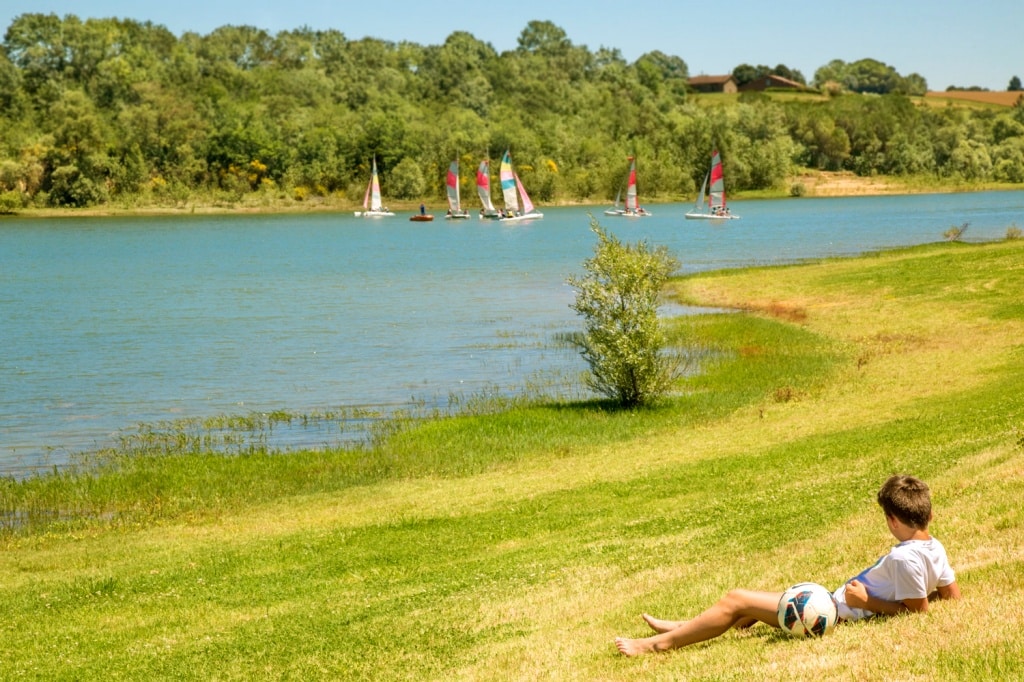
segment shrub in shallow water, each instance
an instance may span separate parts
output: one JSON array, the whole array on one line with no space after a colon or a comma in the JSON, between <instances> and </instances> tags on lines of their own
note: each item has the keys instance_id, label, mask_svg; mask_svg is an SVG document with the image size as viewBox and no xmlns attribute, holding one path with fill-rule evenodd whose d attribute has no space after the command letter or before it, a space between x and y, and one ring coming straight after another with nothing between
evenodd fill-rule
<instances>
[{"instance_id":1,"label":"shrub in shallow water","mask_svg":"<svg viewBox=\"0 0 1024 682\"><path fill-rule=\"evenodd\" d=\"M591 230L599 237L593 257L584 262L586 276L569 278L568 283L578 290L572 308L584 318L584 333L576 341L591 370L586 382L591 388L626 407L650 403L668 390L679 362L676 356L665 352L666 336L657 312L662 287L679 263L663 246L653 248L643 241L631 245L622 243L591 217Z\"/></svg>"}]
</instances>

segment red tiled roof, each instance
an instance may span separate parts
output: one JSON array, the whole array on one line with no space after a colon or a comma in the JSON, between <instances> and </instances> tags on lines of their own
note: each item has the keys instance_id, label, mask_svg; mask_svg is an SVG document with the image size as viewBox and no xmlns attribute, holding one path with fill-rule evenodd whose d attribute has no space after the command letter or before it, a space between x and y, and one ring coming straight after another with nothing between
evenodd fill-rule
<instances>
[{"instance_id":1,"label":"red tiled roof","mask_svg":"<svg viewBox=\"0 0 1024 682\"><path fill-rule=\"evenodd\" d=\"M734 78L730 73L726 75L714 75L710 76L706 75L691 77L688 82L692 85L713 84L723 84Z\"/></svg>"}]
</instances>

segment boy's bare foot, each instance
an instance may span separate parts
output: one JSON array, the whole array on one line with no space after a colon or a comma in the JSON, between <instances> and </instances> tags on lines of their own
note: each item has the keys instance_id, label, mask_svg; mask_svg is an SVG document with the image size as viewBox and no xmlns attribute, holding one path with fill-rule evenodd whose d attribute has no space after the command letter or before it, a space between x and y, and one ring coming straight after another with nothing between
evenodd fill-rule
<instances>
[{"instance_id":1,"label":"boy's bare foot","mask_svg":"<svg viewBox=\"0 0 1024 682\"><path fill-rule=\"evenodd\" d=\"M643 639L632 639L617 637L615 640L615 644L620 653L626 656L632 657L647 653L654 652L653 644L649 640Z\"/></svg>"},{"instance_id":2,"label":"boy's bare foot","mask_svg":"<svg viewBox=\"0 0 1024 682\"><path fill-rule=\"evenodd\" d=\"M682 625L687 621L675 621L659 619L645 613L641 615L643 619L649 626L653 630L657 633L664 633L676 629Z\"/></svg>"}]
</instances>

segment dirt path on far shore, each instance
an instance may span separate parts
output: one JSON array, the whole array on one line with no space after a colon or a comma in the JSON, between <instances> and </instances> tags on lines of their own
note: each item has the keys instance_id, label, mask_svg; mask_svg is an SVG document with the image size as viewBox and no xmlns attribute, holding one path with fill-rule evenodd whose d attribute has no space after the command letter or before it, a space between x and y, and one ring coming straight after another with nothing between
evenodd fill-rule
<instances>
[{"instance_id":1,"label":"dirt path on far shore","mask_svg":"<svg viewBox=\"0 0 1024 682\"><path fill-rule=\"evenodd\" d=\"M840 172L822 172L806 173L794 176L789 179L789 185L802 184L805 190L805 196L831 197L911 193L915 192L904 184L887 177L862 177L848 171Z\"/></svg>"}]
</instances>

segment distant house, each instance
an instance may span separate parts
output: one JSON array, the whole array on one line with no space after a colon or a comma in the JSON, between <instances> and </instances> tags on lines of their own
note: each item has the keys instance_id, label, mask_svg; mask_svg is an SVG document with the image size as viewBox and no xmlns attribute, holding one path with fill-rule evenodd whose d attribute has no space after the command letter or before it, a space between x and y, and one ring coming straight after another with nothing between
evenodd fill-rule
<instances>
[{"instance_id":1,"label":"distant house","mask_svg":"<svg viewBox=\"0 0 1024 682\"><path fill-rule=\"evenodd\" d=\"M771 74L759 77L754 80L739 86L738 90L742 92L749 91L763 91L769 89L782 89L807 90L806 86L798 82L779 76Z\"/></svg>"},{"instance_id":2,"label":"distant house","mask_svg":"<svg viewBox=\"0 0 1024 682\"><path fill-rule=\"evenodd\" d=\"M696 92L707 93L736 93L738 90L736 82L732 75L708 76L701 76L690 77L688 83L689 87Z\"/></svg>"}]
</instances>

